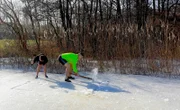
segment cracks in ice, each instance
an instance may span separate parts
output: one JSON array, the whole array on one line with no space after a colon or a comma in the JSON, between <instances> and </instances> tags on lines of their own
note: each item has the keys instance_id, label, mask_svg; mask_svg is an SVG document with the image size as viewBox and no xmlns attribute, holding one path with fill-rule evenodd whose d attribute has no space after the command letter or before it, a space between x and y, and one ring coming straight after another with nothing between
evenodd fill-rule
<instances>
[{"instance_id":1,"label":"cracks in ice","mask_svg":"<svg viewBox=\"0 0 180 110\"><path fill-rule=\"evenodd\" d=\"M15 86L10 89L15 89L22 86L27 84L31 82L30 81L26 81L26 82Z\"/></svg>"}]
</instances>

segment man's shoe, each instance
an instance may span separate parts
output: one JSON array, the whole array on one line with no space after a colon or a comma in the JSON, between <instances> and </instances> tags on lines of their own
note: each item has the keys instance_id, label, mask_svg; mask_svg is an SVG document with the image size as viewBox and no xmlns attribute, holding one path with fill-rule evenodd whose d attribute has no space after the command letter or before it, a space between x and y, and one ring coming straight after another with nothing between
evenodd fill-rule
<instances>
[{"instance_id":1,"label":"man's shoe","mask_svg":"<svg viewBox=\"0 0 180 110\"><path fill-rule=\"evenodd\" d=\"M67 79L64 80L67 82L71 82L68 77Z\"/></svg>"},{"instance_id":2,"label":"man's shoe","mask_svg":"<svg viewBox=\"0 0 180 110\"><path fill-rule=\"evenodd\" d=\"M39 77L37 76L34 78L37 79Z\"/></svg>"},{"instance_id":3,"label":"man's shoe","mask_svg":"<svg viewBox=\"0 0 180 110\"><path fill-rule=\"evenodd\" d=\"M49 76L45 75L46 78L49 78L47 77Z\"/></svg>"},{"instance_id":4,"label":"man's shoe","mask_svg":"<svg viewBox=\"0 0 180 110\"><path fill-rule=\"evenodd\" d=\"M74 80L75 78L71 76L69 76L68 79L70 79Z\"/></svg>"}]
</instances>

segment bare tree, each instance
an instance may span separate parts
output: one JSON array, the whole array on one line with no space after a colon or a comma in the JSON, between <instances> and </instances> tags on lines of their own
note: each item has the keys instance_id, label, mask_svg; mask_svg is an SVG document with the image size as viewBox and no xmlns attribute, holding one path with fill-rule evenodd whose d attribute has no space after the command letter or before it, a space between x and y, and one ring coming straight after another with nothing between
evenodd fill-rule
<instances>
[{"instance_id":1,"label":"bare tree","mask_svg":"<svg viewBox=\"0 0 180 110\"><path fill-rule=\"evenodd\" d=\"M116 0L117 8L117 17L118 19L122 19L122 13L120 0Z\"/></svg>"},{"instance_id":2,"label":"bare tree","mask_svg":"<svg viewBox=\"0 0 180 110\"><path fill-rule=\"evenodd\" d=\"M10 28L11 28L18 38L20 46L20 48L26 50L24 51L28 51L27 44L27 34L26 34L27 32L25 28L23 26L20 20L20 17L18 16L18 12L15 11L15 8L13 2L8 0L3 0L2 2L1 0L0 10L4 15L6 17L5 20L3 20L6 25ZM1 19L3 19L2 17Z\"/></svg>"}]
</instances>

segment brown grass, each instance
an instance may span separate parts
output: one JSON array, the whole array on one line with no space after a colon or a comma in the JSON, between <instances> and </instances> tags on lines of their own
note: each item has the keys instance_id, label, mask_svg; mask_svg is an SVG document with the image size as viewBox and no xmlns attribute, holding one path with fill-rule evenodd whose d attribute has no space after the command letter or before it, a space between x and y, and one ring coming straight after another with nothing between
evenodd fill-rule
<instances>
[{"instance_id":1,"label":"brown grass","mask_svg":"<svg viewBox=\"0 0 180 110\"><path fill-rule=\"evenodd\" d=\"M109 68L114 68L116 72L125 73L139 74L143 74L147 75L152 74L156 75L159 73L171 75L171 74L175 75L179 75L179 71L177 70L178 66L174 67L174 65L178 65L173 61L179 59L180 55L179 38L179 32L170 24L165 24L162 20L155 24L149 21L143 29L137 30L137 24L126 25L128 24L102 24L97 26L97 31L95 32L91 29L89 27L85 28L85 33L84 35L76 30L70 34L71 38L71 44L69 48L65 48L62 51L61 48L56 45L56 40L48 41L41 41L41 52L46 54L50 60L51 63L48 64L52 71L58 70L59 66L59 63L57 63L56 59L58 55L64 52L70 52L68 51L76 52L80 49L79 44L79 34L85 39L83 41L86 61L83 62L85 66L82 68L98 67L100 71L105 72L103 71L112 70ZM11 47L11 49L6 49L5 55L0 54L2 56L9 56L12 54L18 54L18 56L23 56L25 55L29 57L35 53L39 53L36 48L36 45L28 45L29 49L28 53L24 54L15 47ZM99 61L95 64L91 63L89 64L89 58ZM64 47L67 45L65 40L63 40Z\"/></svg>"}]
</instances>

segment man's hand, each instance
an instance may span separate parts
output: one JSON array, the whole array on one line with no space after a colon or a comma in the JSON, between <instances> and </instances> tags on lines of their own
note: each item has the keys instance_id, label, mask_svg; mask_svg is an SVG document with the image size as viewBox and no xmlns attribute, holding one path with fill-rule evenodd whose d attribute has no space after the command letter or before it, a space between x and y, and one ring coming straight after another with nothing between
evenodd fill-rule
<instances>
[{"instance_id":1,"label":"man's hand","mask_svg":"<svg viewBox=\"0 0 180 110\"><path fill-rule=\"evenodd\" d=\"M80 75L77 73L73 73L73 75L78 76Z\"/></svg>"},{"instance_id":2,"label":"man's hand","mask_svg":"<svg viewBox=\"0 0 180 110\"><path fill-rule=\"evenodd\" d=\"M31 61L31 65L35 64L33 63L35 62Z\"/></svg>"}]
</instances>

